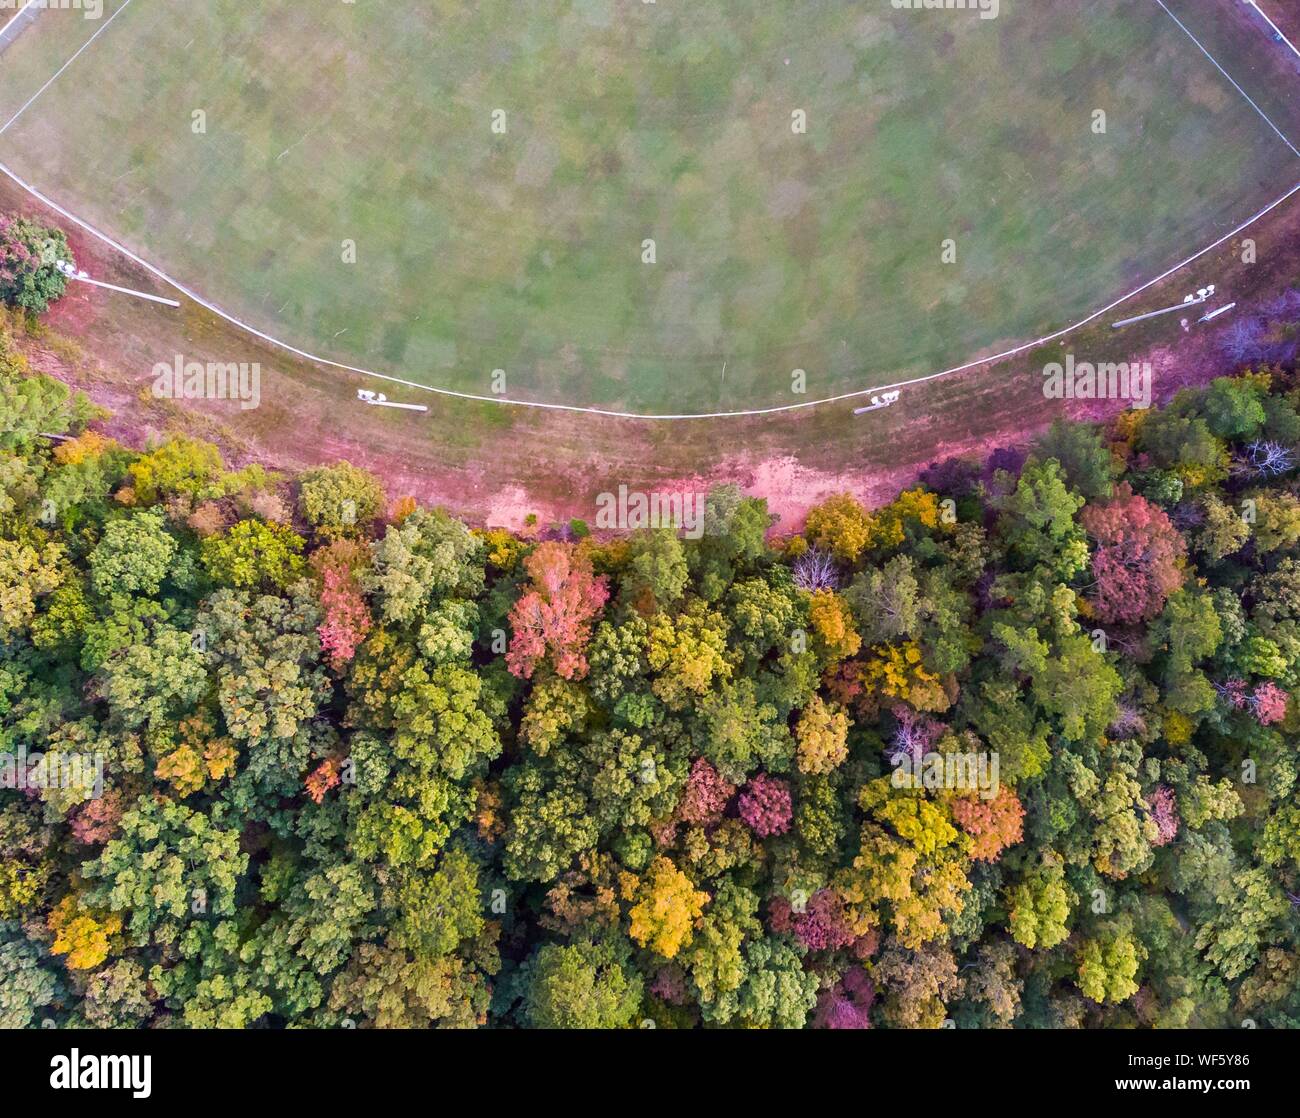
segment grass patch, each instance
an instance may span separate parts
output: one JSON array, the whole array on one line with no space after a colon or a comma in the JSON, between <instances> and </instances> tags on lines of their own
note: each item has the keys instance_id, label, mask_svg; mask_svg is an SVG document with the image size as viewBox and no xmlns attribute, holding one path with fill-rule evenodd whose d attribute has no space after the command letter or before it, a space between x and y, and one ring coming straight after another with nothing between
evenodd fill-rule
<instances>
[{"instance_id":1,"label":"grass patch","mask_svg":"<svg viewBox=\"0 0 1300 1118\"><path fill-rule=\"evenodd\" d=\"M1003 0L1000 19L816 0L801 4L646 5L619 0L478 4L393 0L371 5L252 5L236 0L189 5L138 0L0 140L0 159L230 312L310 352L438 387L491 396L499 368L510 398L663 413L781 406L931 373L1066 326L1187 256L1283 193L1299 161L1156 3ZM0 105L20 103L88 37L78 12L47 11L0 60ZM1265 40L1223 32L1214 41L1246 85ZM793 369L807 371L807 396L791 395ZM1201 17L1201 0L1182 0L1179 16ZM641 263L644 239L656 241L656 264ZM792 131L793 111L807 112L807 135ZM491 132L494 110L505 110L506 134ZM944 241L956 242L957 263L942 263ZM1092 132L1095 110L1106 112L1106 134ZM343 262L343 242L356 242L357 263Z\"/></svg>"}]
</instances>

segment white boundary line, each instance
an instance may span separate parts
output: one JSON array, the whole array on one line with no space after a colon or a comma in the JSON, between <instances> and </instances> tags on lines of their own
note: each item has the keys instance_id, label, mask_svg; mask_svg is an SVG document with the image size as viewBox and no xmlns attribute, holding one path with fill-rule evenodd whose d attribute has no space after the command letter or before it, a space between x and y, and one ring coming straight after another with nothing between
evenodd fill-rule
<instances>
[{"instance_id":1,"label":"white boundary line","mask_svg":"<svg viewBox=\"0 0 1300 1118\"><path fill-rule=\"evenodd\" d=\"M653 421L736 418L767 415L797 411L936 380L1009 358L1071 334L1167 279L1234 238L1300 192L1300 183L1223 237L1153 279L1071 326L1005 351L929 375L895 383L876 386L821 399L768 408L697 414L645 414L488 396L435 387L324 358L286 343L244 322L202 298L124 246L111 239L25 182L7 166L0 162L0 172L48 208L140 266L196 304L264 342L313 363L452 398L480 402L625 419Z\"/></svg>"},{"instance_id":2,"label":"white boundary line","mask_svg":"<svg viewBox=\"0 0 1300 1118\"><path fill-rule=\"evenodd\" d=\"M1200 41L1169 8L1163 0L1155 0L1159 5L1196 45L1269 126L1282 140L1296 156L1300 158L1300 151L1263 111Z\"/></svg>"},{"instance_id":3,"label":"white boundary line","mask_svg":"<svg viewBox=\"0 0 1300 1118\"><path fill-rule=\"evenodd\" d=\"M1269 25L1273 30L1298 58L1300 58L1300 48L1297 48L1263 9L1259 5L1258 0L1247 0L1247 2Z\"/></svg>"},{"instance_id":4,"label":"white boundary line","mask_svg":"<svg viewBox=\"0 0 1300 1118\"><path fill-rule=\"evenodd\" d=\"M26 0L22 7L0 30L0 39L3 39L8 33L11 27L16 26L18 22L26 12L38 0Z\"/></svg>"},{"instance_id":5,"label":"white boundary line","mask_svg":"<svg viewBox=\"0 0 1300 1118\"><path fill-rule=\"evenodd\" d=\"M132 0L126 0L83 45L64 64L0 129L0 135L4 134L49 87L105 32L116 18L131 5ZM30 2L23 10L30 6Z\"/></svg>"},{"instance_id":6,"label":"white boundary line","mask_svg":"<svg viewBox=\"0 0 1300 1118\"><path fill-rule=\"evenodd\" d=\"M107 236L27 183L8 166L0 162L0 172L37 201L142 268L207 311L276 348L316 364L455 399L569 413L597 415L608 418L648 421L705 420L762 416L800 411L937 380L1012 357L1072 334L1157 285L1234 238L1300 192L1300 182L1236 228L1203 249L1073 325L1002 352L929 375L796 404L723 412L684 414L646 414L480 395L431 386L325 358L294 346L260 330L212 304L122 244ZM1155 0L1172 16L1163 0ZM113 18L132 2L128 0Z\"/></svg>"}]
</instances>

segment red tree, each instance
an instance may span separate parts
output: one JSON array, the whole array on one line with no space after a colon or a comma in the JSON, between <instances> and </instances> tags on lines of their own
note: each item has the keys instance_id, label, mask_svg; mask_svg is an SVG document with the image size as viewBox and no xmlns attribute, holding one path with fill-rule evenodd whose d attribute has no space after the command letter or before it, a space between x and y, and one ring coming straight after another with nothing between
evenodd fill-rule
<instances>
[{"instance_id":1,"label":"red tree","mask_svg":"<svg viewBox=\"0 0 1300 1118\"><path fill-rule=\"evenodd\" d=\"M10 286L15 284L20 274L33 266L34 255L18 234L18 227L11 216L0 214L0 286Z\"/></svg>"},{"instance_id":2,"label":"red tree","mask_svg":"<svg viewBox=\"0 0 1300 1118\"><path fill-rule=\"evenodd\" d=\"M70 817L70 825L73 835L79 842L93 845L105 843L116 834L118 824L125 810L121 792L117 790L109 790L101 797L87 801L74 810Z\"/></svg>"},{"instance_id":3,"label":"red tree","mask_svg":"<svg viewBox=\"0 0 1300 1118\"><path fill-rule=\"evenodd\" d=\"M809 950L831 950L851 946L857 938L851 930L843 901L837 893L829 889L822 889L813 894L801 909L797 909L783 896L774 897L770 905L770 927L779 934L793 934Z\"/></svg>"},{"instance_id":4,"label":"red tree","mask_svg":"<svg viewBox=\"0 0 1300 1118\"><path fill-rule=\"evenodd\" d=\"M346 540L318 552L314 558L322 577L321 605L324 613L324 622L317 628L322 649L331 667L340 672L352 659L371 627L371 617L358 580L353 569L355 561L352 548Z\"/></svg>"},{"instance_id":5,"label":"red tree","mask_svg":"<svg viewBox=\"0 0 1300 1118\"><path fill-rule=\"evenodd\" d=\"M841 982L819 994L813 1021L813 1028L846 1030L861 1030L871 1028L870 1011L875 998L875 987L863 968L852 968L844 976Z\"/></svg>"},{"instance_id":6,"label":"red tree","mask_svg":"<svg viewBox=\"0 0 1300 1118\"><path fill-rule=\"evenodd\" d=\"M539 662L549 655L557 674L566 679L581 679L588 671L585 649L590 639L592 624L610 597L605 578L594 576L589 558L568 545L552 541L543 543L524 562L532 583L530 590L518 599L510 613L513 636L507 655L507 667L517 677L530 678Z\"/></svg>"},{"instance_id":7,"label":"red tree","mask_svg":"<svg viewBox=\"0 0 1300 1118\"><path fill-rule=\"evenodd\" d=\"M1179 825L1176 794L1170 786L1161 784L1147 798L1147 802L1151 809L1151 813L1159 832L1158 839L1151 844L1156 847L1167 845L1176 837Z\"/></svg>"},{"instance_id":8,"label":"red tree","mask_svg":"<svg viewBox=\"0 0 1300 1118\"><path fill-rule=\"evenodd\" d=\"M1079 519L1097 544L1092 566L1095 582L1091 601L1099 619L1105 622L1132 623L1152 620L1161 612L1170 593L1183 585L1181 562L1186 551L1183 539L1165 513L1141 496L1133 494L1127 485L1119 486L1114 500L1083 508Z\"/></svg>"},{"instance_id":9,"label":"red tree","mask_svg":"<svg viewBox=\"0 0 1300 1118\"><path fill-rule=\"evenodd\" d=\"M1249 702L1250 708L1261 725L1272 725L1283 721L1286 717L1289 699L1287 692L1271 681L1266 681L1257 687Z\"/></svg>"},{"instance_id":10,"label":"red tree","mask_svg":"<svg viewBox=\"0 0 1300 1118\"><path fill-rule=\"evenodd\" d=\"M705 758L697 758L693 763L678 810L681 820L690 825L708 827L720 822L731 798L736 790L734 785L728 783Z\"/></svg>"},{"instance_id":11,"label":"red tree","mask_svg":"<svg viewBox=\"0 0 1300 1118\"><path fill-rule=\"evenodd\" d=\"M975 840L970 855L974 860L995 861L1005 848L1018 844L1022 840L1024 808L1012 789L1002 786L990 802L974 796L955 799L952 803L952 815L960 827Z\"/></svg>"},{"instance_id":12,"label":"red tree","mask_svg":"<svg viewBox=\"0 0 1300 1118\"><path fill-rule=\"evenodd\" d=\"M305 787L313 803L320 804L328 791L341 783L340 762L336 759L331 758L322 762L305 780Z\"/></svg>"},{"instance_id":13,"label":"red tree","mask_svg":"<svg viewBox=\"0 0 1300 1118\"><path fill-rule=\"evenodd\" d=\"M792 799L789 787L783 780L761 773L751 780L739 797L738 806L740 816L755 834L761 837L783 834L789 829L792 817Z\"/></svg>"}]
</instances>

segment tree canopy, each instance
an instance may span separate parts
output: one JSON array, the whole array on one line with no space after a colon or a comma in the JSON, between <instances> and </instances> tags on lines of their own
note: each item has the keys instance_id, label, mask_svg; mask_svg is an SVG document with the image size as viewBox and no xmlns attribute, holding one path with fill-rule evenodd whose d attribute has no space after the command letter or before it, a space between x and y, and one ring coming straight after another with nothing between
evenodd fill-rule
<instances>
[{"instance_id":1,"label":"tree canopy","mask_svg":"<svg viewBox=\"0 0 1300 1118\"><path fill-rule=\"evenodd\" d=\"M21 361L0 332L0 754L38 758L0 785L0 1025L260 1027L855 1028L1300 1024L1300 711L1300 498L1296 473L1265 468L1249 444L1272 431L1300 440L1300 386L1280 369L1183 391L1167 408L1096 425L1057 424L1024 455L942 467L880 509L842 492L813 509L802 532L775 523L763 499L723 486L708 493L699 540L660 530L599 538L562 527L488 531L387 493L378 480L345 462L290 478L228 466L216 448L182 435L133 451L97 430L95 409Z\"/></svg>"}]
</instances>

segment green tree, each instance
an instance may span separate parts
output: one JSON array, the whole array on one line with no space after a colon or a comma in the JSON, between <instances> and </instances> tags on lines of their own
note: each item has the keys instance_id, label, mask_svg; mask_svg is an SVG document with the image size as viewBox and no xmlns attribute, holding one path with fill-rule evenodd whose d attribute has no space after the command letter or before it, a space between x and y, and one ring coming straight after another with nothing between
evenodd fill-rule
<instances>
[{"instance_id":1,"label":"green tree","mask_svg":"<svg viewBox=\"0 0 1300 1118\"><path fill-rule=\"evenodd\" d=\"M569 945L543 944L527 966L525 1014L529 1026L543 1029L622 1029L633 1025L642 995L642 980L629 963L628 952L607 940L582 940Z\"/></svg>"},{"instance_id":2,"label":"green tree","mask_svg":"<svg viewBox=\"0 0 1300 1118\"><path fill-rule=\"evenodd\" d=\"M200 544L200 558L209 575L218 585L247 590L266 588L286 590L306 573L302 552L304 541L293 531L280 525L253 520L242 520L226 531L202 540Z\"/></svg>"},{"instance_id":3,"label":"green tree","mask_svg":"<svg viewBox=\"0 0 1300 1118\"><path fill-rule=\"evenodd\" d=\"M14 922L0 922L0 1027L7 1030L29 1028L43 1009L54 1004L59 994L59 985L54 971L42 965L43 953L36 945L23 937Z\"/></svg>"},{"instance_id":4,"label":"green tree","mask_svg":"<svg viewBox=\"0 0 1300 1118\"><path fill-rule=\"evenodd\" d=\"M1037 565L1044 565L1058 578L1067 580L1085 568L1089 557L1083 532L1074 518L1084 504L1084 498L1069 488L1060 465L1055 459L1041 463L1030 460L1022 473L1013 493L999 502L1000 511L999 530L1013 559L1027 569Z\"/></svg>"},{"instance_id":5,"label":"green tree","mask_svg":"<svg viewBox=\"0 0 1300 1118\"><path fill-rule=\"evenodd\" d=\"M1255 436L1265 421L1266 415L1262 402L1267 389L1257 380L1249 377L1233 378L1220 378L1213 381L1204 393L1203 408L1206 420L1212 433L1221 438L1233 440L1245 440Z\"/></svg>"},{"instance_id":6,"label":"green tree","mask_svg":"<svg viewBox=\"0 0 1300 1118\"><path fill-rule=\"evenodd\" d=\"M426 606L445 597L473 599L484 589L486 545L461 523L440 510L418 509L399 524L390 525L382 539L374 545L372 569L363 580L364 589L376 596L381 617L386 623L407 624L421 620Z\"/></svg>"},{"instance_id":7,"label":"green tree","mask_svg":"<svg viewBox=\"0 0 1300 1118\"><path fill-rule=\"evenodd\" d=\"M58 266L60 261L73 264L72 254L66 236L61 230L47 227L29 219L13 215L0 214L0 300L35 315L43 314L51 303L60 299L66 290L67 279Z\"/></svg>"},{"instance_id":8,"label":"green tree","mask_svg":"<svg viewBox=\"0 0 1300 1118\"><path fill-rule=\"evenodd\" d=\"M155 595L171 570L177 551L177 542L167 531L161 511L150 509L109 521L105 526L103 536L88 557L92 586L99 595L106 598L116 593Z\"/></svg>"},{"instance_id":9,"label":"green tree","mask_svg":"<svg viewBox=\"0 0 1300 1118\"><path fill-rule=\"evenodd\" d=\"M225 824L225 814L218 806L206 814L177 803L146 797L122 817L118 836L108 842L101 853L81 869L89 884L85 897L87 905L124 915L125 931L135 945L173 943L190 924L234 914L237 885L248 864L248 855L240 851L240 832Z\"/></svg>"},{"instance_id":10,"label":"green tree","mask_svg":"<svg viewBox=\"0 0 1300 1118\"><path fill-rule=\"evenodd\" d=\"M1069 487L1089 501L1108 499L1112 494L1118 471L1115 458L1103 441L1100 430L1089 425L1057 419L1035 445L1035 455L1040 461L1057 460Z\"/></svg>"},{"instance_id":11,"label":"green tree","mask_svg":"<svg viewBox=\"0 0 1300 1118\"><path fill-rule=\"evenodd\" d=\"M1106 924L1098 934L1084 941L1078 954L1078 971L1079 987L1086 997L1097 1003L1119 1003L1132 997L1138 990L1136 979L1140 967L1146 956L1145 948L1133 937L1131 920L1126 916L1120 916Z\"/></svg>"},{"instance_id":12,"label":"green tree","mask_svg":"<svg viewBox=\"0 0 1300 1118\"><path fill-rule=\"evenodd\" d=\"M689 573L685 550L675 531L668 528L646 529L632 537L621 582L623 600L647 615L672 606L682 597L689 580Z\"/></svg>"},{"instance_id":13,"label":"green tree","mask_svg":"<svg viewBox=\"0 0 1300 1118\"><path fill-rule=\"evenodd\" d=\"M318 537L326 541L363 537L386 509L387 497L379 480L366 471L345 461L307 471L299 479L299 508L303 517L314 529Z\"/></svg>"}]
</instances>

